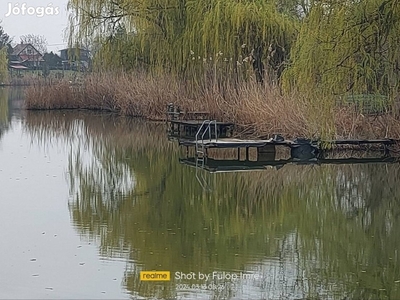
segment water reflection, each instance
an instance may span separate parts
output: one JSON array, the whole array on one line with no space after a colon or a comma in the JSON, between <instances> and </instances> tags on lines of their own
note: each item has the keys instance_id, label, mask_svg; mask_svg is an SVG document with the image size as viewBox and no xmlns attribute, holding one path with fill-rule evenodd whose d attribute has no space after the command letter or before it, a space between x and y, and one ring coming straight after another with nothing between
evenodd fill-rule
<instances>
[{"instance_id":1,"label":"water reflection","mask_svg":"<svg viewBox=\"0 0 400 300\"><path fill-rule=\"evenodd\" d=\"M339 298L386 299L400 298L400 271L398 249L400 237L396 234L400 228L400 209L399 164L363 165L286 166L280 169L270 169L263 172L205 174L213 188L211 192L204 191L197 181L195 170L179 163L179 150L176 144L167 142L163 124L151 124L110 115L62 112L53 113L28 113L25 126L36 139L44 144L50 140L59 139L78 141L70 148L69 165L70 211L74 227L84 236L97 242L103 259L123 259L127 261L124 286L134 297L183 298L197 297L212 298ZM175 279L166 283L140 282L139 275L140 270L169 270L174 278L175 272L211 274L215 272L230 274L242 272L255 275L249 279L230 280L226 278L217 278L207 281L198 279L181 281ZM222 290L201 289L201 284L226 284ZM182 283L199 284L198 289L187 289Z\"/></svg>"},{"instance_id":2,"label":"water reflection","mask_svg":"<svg viewBox=\"0 0 400 300\"><path fill-rule=\"evenodd\" d=\"M0 140L6 130L8 129L9 125L10 118L9 111L9 107L8 103L9 99L8 94L8 89L0 88Z\"/></svg>"},{"instance_id":3,"label":"water reflection","mask_svg":"<svg viewBox=\"0 0 400 300\"><path fill-rule=\"evenodd\" d=\"M11 120L12 116L17 117L17 118L21 116L21 111L20 109L23 105L24 92L23 88L16 88L0 87L0 142L3 135L10 127Z\"/></svg>"}]
</instances>

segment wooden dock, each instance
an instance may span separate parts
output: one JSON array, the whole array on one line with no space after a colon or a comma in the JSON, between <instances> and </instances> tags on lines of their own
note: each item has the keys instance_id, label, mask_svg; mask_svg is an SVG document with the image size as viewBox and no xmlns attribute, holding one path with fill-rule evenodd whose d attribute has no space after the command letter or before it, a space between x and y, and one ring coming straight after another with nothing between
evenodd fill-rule
<instances>
[{"instance_id":1,"label":"wooden dock","mask_svg":"<svg viewBox=\"0 0 400 300\"><path fill-rule=\"evenodd\" d=\"M247 139L225 138L220 138L218 139L206 139L197 141L195 140L182 140L178 143L183 146L196 146L196 144L202 144L206 148L248 148L252 147L259 148L264 147L268 145L282 145L291 147L296 144L292 141L288 140L278 141L272 139L264 140L251 140Z\"/></svg>"},{"instance_id":2,"label":"wooden dock","mask_svg":"<svg viewBox=\"0 0 400 300\"><path fill-rule=\"evenodd\" d=\"M169 104L167 107L167 114L166 119L168 126L168 135L170 139L194 139L196 134L201 130L201 127L205 120L210 119L210 113L203 111L189 111L185 112L181 111L179 107ZM217 137L221 138L228 137L232 136L234 127L234 123L230 122L214 121L214 124L216 128L216 133L211 133L210 131L210 136L215 138ZM204 131L207 128L203 128Z\"/></svg>"},{"instance_id":3,"label":"wooden dock","mask_svg":"<svg viewBox=\"0 0 400 300\"><path fill-rule=\"evenodd\" d=\"M179 158L180 163L191 167L200 168L212 173L242 172L245 171L259 171L274 168L278 169L288 164L295 165L315 165L338 164L379 164L398 163L400 162L400 158L396 157L359 158L350 158L328 159L315 159L307 161L301 161L293 159L287 159L263 161L248 161L217 159L208 158L202 165L198 163L195 157Z\"/></svg>"},{"instance_id":4,"label":"wooden dock","mask_svg":"<svg viewBox=\"0 0 400 300\"><path fill-rule=\"evenodd\" d=\"M363 139L349 139L347 140L339 140L323 141L323 143L325 143L335 145L358 145L356 146L362 145L366 145L379 144L387 146L393 145L400 142L394 139L373 139L369 140Z\"/></svg>"},{"instance_id":5,"label":"wooden dock","mask_svg":"<svg viewBox=\"0 0 400 300\"><path fill-rule=\"evenodd\" d=\"M191 139L189 138L194 138L196 134L199 130L204 121L205 120L170 120L170 132L175 133L176 137ZM231 136L232 134L234 124L230 122L215 122L217 129L217 136L221 138ZM212 133L214 138L215 138L215 134Z\"/></svg>"},{"instance_id":6,"label":"wooden dock","mask_svg":"<svg viewBox=\"0 0 400 300\"><path fill-rule=\"evenodd\" d=\"M240 149L244 148L246 152L246 160L249 156L249 148L256 148L258 160L264 160L263 156L266 157L270 157L275 154L277 146L284 146L290 148L292 158L303 160L307 160L315 158L320 158L325 150L321 146L322 143L330 143L331 146L349 146L353 149L363 150L361 146L371 147L372 145L385 152L389 152L388 147L397 143L397 141L392 139L360 140L341 140L324 142L310 141L306 142L303 140L299 141L295 140L276 140L272 138L267 140L261 139L249 140L251 139L222 138L216 139L212 139L195 140L191 139L183 139L179 140L179 145L187 147L187 153L189 147L204 147L205 156L208 157L208 150L213 148L218 149L238 149L238 158L240 158Z\"/></svg>"},{"instance_id":7,"label":"wooden dock","mask_svg":"<svg viewBox=\"0 0 400 300\"><path fill-rule=\"evenodd\" d=\"M183 112L176 106L169 104L167 108L167 113L168 133L170 137L176 138L181 146L187 147L187 154L189 147L194 147L197 157L204 159L208 159L208 149L214 148L217 149L238 149L238 157L240 160L240 148L246 149L246 161L249 156L249 148L257 148L257 161L266 161L275 155L277 146L284 146L290 148L292 158L300 160L308 160L316 158L320 158L327 144L332 148L337 147L348 148L350 147L362 149L366 147L377 147L386 153L389 146L399 143L399 140L389 139L354 139L342 140L320 141L314 141L302 138L298 138L293 140L288 140L279 135L274 134L272 139L239 139L233 137L234 124L230 122L225 122L214 120L204 119L206 112ZM193 119L187 119L188 116Z\"/></svg>"},{"instance_id":8,"label":"wooden dock","mask_svg":"<svg viewBox=\"0 0 400 300\"><path fill-rule=\"evenodd\" d=\"M203 144L207 148L234 148L259 147L263 147L267 145L281 145L290 147L294 147L302 145L309 144L317 147L321 144L342 145L378 145L383 145L388 146L396 144L398 141L391 139L381 139L367 140L363 139L357 140L345 140L323 141L319 141L299 142L295 140L276 140L272 138L267 140L263 139L256 139L252 140L248 139L226 138L219 138L217 139L206 139L197 141L189 139L183 139L179 141L179 144L183 146L194 146L197 144Z\"/></svg>"}]
</instances>

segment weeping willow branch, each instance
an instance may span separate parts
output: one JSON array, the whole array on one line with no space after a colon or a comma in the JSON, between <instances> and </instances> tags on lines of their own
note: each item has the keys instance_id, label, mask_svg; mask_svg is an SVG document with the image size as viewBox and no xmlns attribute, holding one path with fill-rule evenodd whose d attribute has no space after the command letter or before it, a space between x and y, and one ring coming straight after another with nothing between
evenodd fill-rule
<instances>
[{"instance_id":1,"label":"weeping willow branch","mask_svg":"<svg viewBox=\"0 0 400 300\"><path fill-rule=\"evenodd\" d=\"M326 10L326 3L315 5L304 22L301 33L292 50L292 63L291 68L287 69L284 76L285 87L289 90L294 88L300 91L315 90L336 94L350 93L361 94L381 94L394 97L398 92L400 75L397 68L400 57L399 48L395 45L399 43L400 22L400 4L398 0L392 0L377 1L345 2L339 2L332 4ZM331 48L324 46L331 44Z\"/></svg>"},{"instance_id":2,"label":"weeping willow branch","mask_svg":"<svg viewBox=\"0 0 400 300\"><path fill-rule=\"evenodd\" d=\"M6 83L8 80L8 66L7 51L7 47L4 47L0 49L0 83Z\"/></svg>"},{"instance_id":3,"label":"weeping willow branch","mask_svg":"<svg viewBox=\"0 0 400 300\"><path fill-rule=\"evenodd\" d=\"M268 66L265 71L270 72L272 76L279 77L297 34L299 22L278 11L275 1L242 1L222 0L218 1L204 0L197 1L191 0L145 0L141 1L131 0L69 0L69 6L71 13L70 21L71 26L70 35L71 40L78 41L92 33L101 45L97 57L102 63L102 67L131 66L143 67L143 60L154 71L161 70L170 71L194 78L201 78L211 64L215 74L225 74L221 77L246 79L249 75L248 71L253 69L253 73L259 78L264 75L264 66ZM114 33L116 26L112 26L116 16L121 17L118 21L123 24L116 29L124 28L125 32ZM270 45L275 49L275 56L271 56ZM111 42L106 37L111 35L115 36ZM100 18L102 23L97 23Z\"/></svg>"}]
</instances>

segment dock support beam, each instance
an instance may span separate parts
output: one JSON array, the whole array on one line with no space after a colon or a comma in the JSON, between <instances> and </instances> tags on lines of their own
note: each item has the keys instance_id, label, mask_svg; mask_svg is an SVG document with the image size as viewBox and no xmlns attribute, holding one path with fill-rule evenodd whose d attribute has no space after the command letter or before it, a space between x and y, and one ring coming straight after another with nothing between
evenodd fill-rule
<instances>
[{"instance_id":1,"label":"dock support beam","mask_svg":"<svg viewBox=\"0 0 400 300\"><path fill-rule=\"evenodd\" d=\"M274 145L269 144L262 147L258 147L257 150L257 161L268 161L275 160L276 150L276 149L275 145Z\"/></svg>"}]
</instances>

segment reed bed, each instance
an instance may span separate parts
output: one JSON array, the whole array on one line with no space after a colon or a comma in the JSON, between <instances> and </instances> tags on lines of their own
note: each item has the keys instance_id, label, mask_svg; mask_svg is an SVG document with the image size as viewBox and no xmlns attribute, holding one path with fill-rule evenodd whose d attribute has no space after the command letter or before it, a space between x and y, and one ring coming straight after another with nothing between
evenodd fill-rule
<instances>
[{"instance_id":1,"label":"reed bed","mask_svg":"<svg viewBox=\"0 0 400 300\"><path fill-rule=\"evenodd\" d=\"M85 77L80 84L72 84L66 80L55 83L36 82L26 90L26 108L34 110L65 109L84 109L110 111L124 115L144 118L154 120L161 120L165 118L166 106L169 102L180 106L183 111L208 111L213 119L233 122L241 128L242 134L264 137L268 137L272 134L277 133L282 134L286 137L331 138L400 138L400 121L391 113L376 115L369 115L363 114L349 105L344 107L332 106L327 109L327 101L321 101L319 105L314 100L294 94L282 96L280 88L266 84L262 85L252 81L240 83L230 82L218 83L213 80L204 80L196 85L192 82L187 82L170 75L151 75L143 73L128 74L124 73L95 73Z\"/></svg>"}]
</instances>

